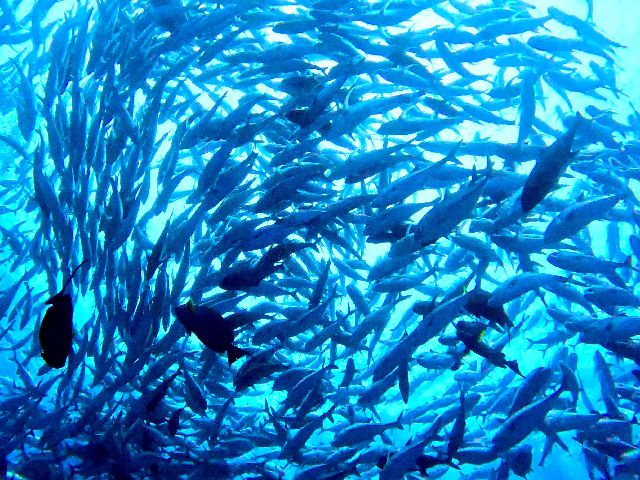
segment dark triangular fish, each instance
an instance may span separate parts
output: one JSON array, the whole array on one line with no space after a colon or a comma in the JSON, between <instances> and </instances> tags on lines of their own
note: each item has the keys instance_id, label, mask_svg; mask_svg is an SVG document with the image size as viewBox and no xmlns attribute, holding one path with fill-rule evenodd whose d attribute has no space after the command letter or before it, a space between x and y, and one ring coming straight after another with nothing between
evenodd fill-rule
<instances>
[{"instance_id":1,"label":"dark triangular fish","mask_svg":"<svg viewBox=\"0 0 640 480\"><path fill-rule=\"evenodd\" d=\"M193 332L201 342L212 350L218 353L227 353L229 366L239 359L249 353L233 344L234 338L233 325L223 317L216 311L208 307L195 305L191 302L175 308L175 315L189 333Z\"/></svg>"},{"instance_id":2,"label":"dark triangular fish","mask_svg":"<svg viewBox=\"0 0 640 480\"><path fill-rule=\"evenodd\" d=\"M491 294L479 288L476 288L467 294L467 302L465 305L464 309L473 315L484 318L495 324L502 326L513 326L513 324L506 314L502 305L495 307L490 307L487 303Z\"/></svg>"},{"instance_id":3,"label":"dark triangular fish","mask_svg":"<svg viewBox=\"0 0 640 480\"><path fill-rule=\"evenodd\" d=\"M53 368L63 368L70 353L72 345L73 331L73 308L71 295L64 292L74 276L77 272L88 260L84 260L74 271L58 293L44 303L50 306L45 313L39 331L39 340L42 350L41 354L46 363Z\"/></svg>"}]
</instances>

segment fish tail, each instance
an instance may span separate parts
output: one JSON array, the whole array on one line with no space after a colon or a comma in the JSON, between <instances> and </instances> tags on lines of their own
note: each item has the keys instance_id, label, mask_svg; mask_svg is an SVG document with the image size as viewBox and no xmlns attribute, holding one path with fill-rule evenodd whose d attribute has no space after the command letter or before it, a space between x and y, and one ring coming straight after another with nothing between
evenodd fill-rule
<instances>
[{"instance_id":1,"label":"fish tail","mask_svg":"<svg viewBox=\"0 0 640 480\"><path fill-rule=\"evenodd\" d=\"M516 360L509 360L505 362L507 366L517 374L522 377L524 378L524 375L520 372L519 367Z\"/></svg>"},{"instance_id":2,"label":"fish tail","mask_svg":"<svg viewBox=\"0 0 640 480\"><path fill-rule=\"evenodd\" d=\"M620 267L630 268L631 269L637 272L640 272L639 268L633 266L633 255L629 255L625 260L626 261L621 262Z\"/></svg>"},{"instance_id":3,"label":"fish tail","mask_svg":"<svg viewBox=\"0 0 640 480\"><path fill-rule=\"evenodd\" d=\"M558 393L559 394L569 389L569 382L567 374L563 372L561 383L557 391Z\"/></svg>"},{"instance_id":4,"label":"fish tail","mask_svg":"<svg viewBox=\"0 0 640 480\"><path fill-rule=\"evenodd\" d=\"M334 422L334 420L333 413L337 407L337 405L335 404L333 404L328 411L323 414L325 418L328 418L333 424Z\"/></svg>"},{"instance_id":5,"label":"fish tail","mask_svg":"<svg viewBox=\"0 0 640 480\"><path fill-rule=\"evenodd\" d=\"M328 364L326 368L329 370L337 369L339 368L335 363L334 361L330 361L332 362Z\"/></svg>"},{"instance_id":6,"label":"fish tail","mask_svg":"<svg viewBox=\"0 0 640 480\"><path fill-rule=\"evenodd\" d=\"M397 428L402 430L404 429L402 423L403 412L401 412L395 422Z\"/></svg>"},{"instance_id":7,"label":"fish tail","mask_svg":"<svg viewBox=\"0 0 640 480\"><path fill-rule=\"evenodd\" d=\"M249 352L234 345L230 345L227 350L228 362L230 366L237 360L245 356L250 354Z\"/></svg>"},{"instance_id":8,"label":"fish tail","mask_svg":"<svg viewBox=\"0 0 640 480\"><path fill-rule=\"evenodd\" d=\"M460 467L454 463L453 462L453 457L448 457L444 462L446 465L451 467L457 470L460 470Z\"/></svg>"}]
</instances>

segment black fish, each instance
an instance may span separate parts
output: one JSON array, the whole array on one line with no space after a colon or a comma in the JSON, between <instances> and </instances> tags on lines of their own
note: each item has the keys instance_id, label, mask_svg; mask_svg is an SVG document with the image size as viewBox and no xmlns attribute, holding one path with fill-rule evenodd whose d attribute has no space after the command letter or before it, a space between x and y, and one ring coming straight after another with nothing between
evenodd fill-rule
<instances>
[{"instance_id":1,"label":"black fish","mask_svg":"<svg viewBox=\"0 0 640 480\"><path fill-rule=\"evenodd\" d=\"M476 288L467 294L467 302L464 308L465 310L475 316L484 318L494 323L503 327L508 326L513 326L513 324L506 314L502 305L496 307L492 307L488 305L490 293L478 288Z\"/></svg>"},{"instance_id":2,"label":"black fish","mask_svg":"<svg viewBox=\"0 0 640 480\"><path fill-rule=\"evenodd\" d=\"M470 351L472 351L488 360L493 365L503 368L508 367L523 378L516 360L506 360L505 354L499 350L488 345L480 340L487 326L479 322L460 321L456 326L456 335L459 340L464 343L465 347Z\"/></svg>"},{"instance_id":3,"label":"black fish","mask_svg":"<svg viewBox=\"0 0 640 480\"><path fill-rule=\"evenodd\" d=\"M209 307L194 305L192 302L175 307L175 315L189 333L194 333L202 343L217 353L227 353L229 365L233 364L236 360L248 354L248 352L233 345L234 338L233 325L217 312Z\"/></svg>"},{"instance_id":4,"label":"black fish","mask_svg":"<svg viewBox=\"0 0 640 480\"><path fill-rule=\"evenodd\" d=\"M73 308L71 295L64 292L76 273L88 260L84 260L73 272L60 291L44 303L50 306L47 310L42 321L39 331L39 340L42 350L41 354L46 363L53 368L63 368L71 349L73 333Z\"/></svg>"}]
</instances>

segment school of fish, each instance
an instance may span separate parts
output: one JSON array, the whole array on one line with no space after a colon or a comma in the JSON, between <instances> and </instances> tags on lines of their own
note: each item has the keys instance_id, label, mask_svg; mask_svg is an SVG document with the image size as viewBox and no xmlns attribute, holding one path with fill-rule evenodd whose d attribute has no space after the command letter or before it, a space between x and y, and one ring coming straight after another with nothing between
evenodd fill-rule
<instances>
[{"instance_id":1,"label":"school of fish","mask_svg":"<svg viewBox=\"0 0 640 480\"><path fill-rule=\"evenodd\" d=\"M638 411L640 403L640 299L636 287L640 262L640 114L616 82L622 45L605 35L594 22L593 1L575 0L580 12L518 0L219 0L0 0L0 467L0 479L379 479L639 478Z\"/></svg>"}]
</instances>

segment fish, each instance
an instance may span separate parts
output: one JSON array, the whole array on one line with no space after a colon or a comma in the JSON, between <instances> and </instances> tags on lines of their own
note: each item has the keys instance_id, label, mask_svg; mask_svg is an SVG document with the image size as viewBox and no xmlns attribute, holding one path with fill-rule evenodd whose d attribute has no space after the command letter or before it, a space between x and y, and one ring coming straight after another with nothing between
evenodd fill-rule
<instances>
[{"instance_id":1,"label":"fish","mask_svg":"<svg viewBox=\"0 0 640 480\"><path fill-rule=\"evenodd\" d=\"M544 419L551 409L556 400L567 387L564 376L561 385L550 395L519 410L510 416L504 424L500 427L491 440L491 447L494 452L502 452L514 446L521 440L527 437L533 430L542 426Z\"/></svg>"},{"instance_id":2,"label":"fish","mask_svg":"<svg viewBox=\"0 0 640 480\"><path fill-rule=\"evenodd\" d=\"M554 142L544 150L526 179L523 189L520 195L520 205L525 213L530 211L544 199L547 195L555 186L559 178L575 155L572 149L573 141L579 126L583 123L583 118L579 113L575 118L571 127L561 136Z\"/></svg>"},{"instance_id":3,"label":"fish","mask_svg":"<svg viewBox=\"0 0 640 480\"><path fill-rule=\"evenodd\" d=\"M403 475L413 467L419 466L421 471L426 471L427 466L424 461L424 457L422 453L426 446L426 441L407 444L408 445L400 451L384 459L384 463L381 466L380 478L386 479L397 478Z\"/></svg>"},{"instance_id":4,"label":"fish","mask_svg":"<svg viewBox=\"0 0 640 480\"><path fill-rule=\"evenodd\" d=\"M553 372L549 367L539 367L527 375L521 384L517 391L510 409L507 415L511 415L531 403L535 398L544 388L550 380Z\"/></svg>"},{"instance_id":5,"label":"fish","mask_svg":"<svg viewBox=\"0 0 640 480\"><path fill-rule=\"evenodd\" d=\"M236 373L234 377L233 382L236 391L242 391L266 379L276 373L287 370L286 366L274 360L275 349L272 348L252 355L240 368Z\"/></svg>"},{"instance_id":6,"label":"fish","mask_svg":"<svg viewBox=\"0 0 640 480\"><path fill-rule=\"evenodd\" d=\"M573 235L590 223L592 221L596 220L607 213L620 200L615 196L609 196L605 197L592 199L577 203L564 210L550 222L545 231L544 236L544 243L553 244Z\"/></svg>"},{"instance_id":7,"label":"fish","mask_svg":"<svg viewBox=\"0 0 640 480\"><path fill-rule=\"evenodd\" d=\"M462 446L464 441L464 433L466 426L466 414L465 405L464 392L461 388L460 395L460 411L455 421L450 433L447 445L446 458L450 461Z\"/></svg>"},{"instance_id":8,"label":"fish","mask_svg":"<svg viewBox=\"0 0 640 480\"><path fill-rule=\"evenodd\" d=\"M369 442L376 436L381 434L386 430L390 428L397 428L402 429L402 413L396 421L385 424L356 424L350 425L343 429L335 435L332 441L332 446L337 447L356 445L365 442Z\"/></svg>"},{"instance_id":9,"label":"fish","mask_svg":"<svg viewBox=\"0 0 640 480\"><path fill-rule=\"evenodd\" d=\"M505 281L493 290L487 300L487 306L491 308L496 308L507 303L529 291L534 289L541 288L551 283L562 283L567 281L567 278L552 274L532 272L525 272Z\"/></svg>"},{"instance_id":10,"label":"fish","mask_svg":"<svg viewBox=\"0 0 640 480\"><path fill-rule=\"evenodd\" d=\"M89 262L84 260L73 271L59 292L45 302L46 305L50 305L47 309L40 325L38 332L38 337L41 349L41 355L47 365L53 368L59 369L64 367L72 349L72 344L74 331L73 322L73 305L71 295L64 292L79 269Z\"/></svg>"},{"instance_id":11,"label":"fish","mask_svg":"<svg viewBox=\"0 0 640 480\"><path fill-rule=\"evenodd\" d=\"M355 362L351 356L347 361L344 376L339 386L339 387L343 388L347 388L351 383L355 375L356 371L355 366Z\"/></svg>"},{"instance_id":12,"label":"fish","mask_svg":"<svg viewBox=\"0 0 640 480\"><path fill-rule=\"evenodd\" d=\"M509 368L519 375L523 376L516 360L507 360L505 354L498 349L488 345L480 340L486 326L476 322L459 321L456 325L456 336L466 347L470 351L472 351L483 357L496 366Z\"/></svg>"},{"instance_id":13,"label":"fish","mask_svg":"<svg viewBox=\"0 0 640 480\"><path fill-rule=\"evenodd\" d=\"M184 327L188 334L194 333L199 340L207 347L217 353L227 353L229 366L239 359L249 354L249 352L234 345L234 338L233 325L223 317L215 310L209 307L188 303L175 307L174 312L178 320Z\"/></svg>"},{"instance_id":14,"label":"fish","mask_svg":"<svg viewBox=\"0 0 640 480\"><path fill-rule=\"evenodd\" d=\"M145 400L144 408L146 413L153 413L160 404L167 393L171 385L175 379L180 373L180 370L178 370L166 379L162 381L159 385L148 394Z\"/></svg>"}]
</instances>

